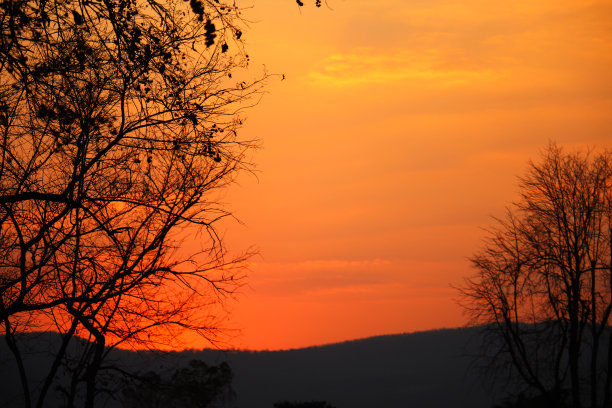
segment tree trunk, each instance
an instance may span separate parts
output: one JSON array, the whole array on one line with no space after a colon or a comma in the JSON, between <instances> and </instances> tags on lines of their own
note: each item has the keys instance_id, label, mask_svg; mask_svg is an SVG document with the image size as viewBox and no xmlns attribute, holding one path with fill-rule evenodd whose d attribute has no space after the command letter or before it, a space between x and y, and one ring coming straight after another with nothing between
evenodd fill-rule
<instances>
[{"instance_id":1,"label":"tree trunk","mask_svg":"<svg viewBox=\"0 0 612 408\"><path fill-rule=\"evenodd\" d=\"M598 383L597 374L597 358L599 351L599 336L597 332L597 316L596 312L597 306L595 289L596 285L595 262L592 262L591 267L591 322L592 344L590 370L591 382L590 386L591 394L591 408L597 408L597 387Z\"/></svg>"},{"instance_id":2,"label":"tree trunk","mask_svg":"<svg viewBox=\"0 0 612 408\"><path fill-rule=\"evenodd\" d=\"M67 347L71 339L75 332L77 326L77 322L75 319L69 331L63 336L62 343L60 349L56 355L53 363L49 373L46 378L38 398L37 404L37 408L43 408L44 404L44 400L49 389L51 385L67 349Z\"/></svg>"},{"instance_id":3,"label":"tree trunk","mask_svg":"<svg viewBox=\"0 0 612 408\"><path fill-rule=\"evenodd\" d=\"M12 333L9 319L7 316L4 320L5 326L5 340L15 359L18 369L20 380L22 387L24 399L24 408L31 408L31 401L29 388L25 369L22 358L16 343L14 340L14 333Z\"/></svg>"},{"instance_id":4,"label":"tree trunk","mask_svg":"<svg viewBox=\"0 0 612 408\"><path fill-rule=\"evenodd\" d=\"M578 337L579 331L578 301L579 297L579 283L577 275L573 280L571 290L571 297L569 307L570 330L569 347L570 373L572 401L572 408L581 408L581 403L579 369L580 346Z\"/></svg>"}]
</instances>

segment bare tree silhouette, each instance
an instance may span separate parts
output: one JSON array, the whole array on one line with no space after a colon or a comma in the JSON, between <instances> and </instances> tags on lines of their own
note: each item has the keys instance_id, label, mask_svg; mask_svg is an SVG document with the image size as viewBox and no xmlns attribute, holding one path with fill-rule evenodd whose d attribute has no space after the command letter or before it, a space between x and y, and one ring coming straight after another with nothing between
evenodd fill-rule
<instances>
[{"instance_id":1,"label":"bare tree silhouette","mask_svg":"<svg viewBox=\"0 0 612 408\"><path fill-rule=\"evenodd\" d=\"M491 231L482 250L470 259L478 274L462 289L463 303L475 324L485 324L491 334L489 346L496 348L491 352L497 363L507 362L529 388L548 399L550 406L561 406L567 393L573 408L611 406L612 340L609 328L612 305L612 152L566 153L552 143L545 152L540 163L530 163L529 171L521 180L521 197Z\"/></svg>"},{"instance_id":2,"label":"bare tree silhouette","mask_svg":"<svg viewBox=\"0 0 612 408\"><path fill-rule=\"evenodd\" d=\"M203 312L225 295L232 293L240 282L242 264L249 254L228 259L214 228L215 222L229 214L216 203L216 192L230 184L239 171L250 169L245 153L257 142L238 138L241 111L256 102L266 76L248 80L243 70L250 60L243 48L243 22L239 6L219 0L72 0L13 0L0 3L0 320L6 340L17 362L24 392L24 405L42 407L74 334L91 339L74 371L68 407L81 397L86 407L94 406L96 377L108 348L125 342L143 346L168 343L177 330L192 329L206 336L215 333L215 317ZM63 334L63 342L39 392L34 399L15 334L35 328L52 328ZM201 243L201 251L185 255L179 251L186 230Z\"/></svg>"}]
</instances>

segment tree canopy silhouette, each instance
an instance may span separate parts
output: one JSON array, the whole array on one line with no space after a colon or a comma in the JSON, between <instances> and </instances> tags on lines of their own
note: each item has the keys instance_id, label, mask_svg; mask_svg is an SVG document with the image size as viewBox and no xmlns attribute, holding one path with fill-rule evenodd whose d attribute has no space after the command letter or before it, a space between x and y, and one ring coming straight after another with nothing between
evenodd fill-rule
<instances>
[{"instance_id":1,"label":"tree canopy silhouette","mask_svg":"<svg viewBox=\"0 0 612 408\"><path fill-rule=\"evenodd\" d=\"M519 200L508 209L504 218L496 220L498 225L490 230L485 246L470 260L478 274L467 282L462 291L465 306L475 324L485 324L491 335L489 345L495 363L508 364L530 391L545 397L552 408L568 402L573 408L611 406L612 338L610 334L610 316L612 309L612 151L566 153L558 146L550 144L539 163L530 163L528 173L520 179L521 194Z\"/></svg>"},{"instance_id":2,"label":"tree canopy silhouette","mask_svg":"<svg viewBox=\"0 0 612 408\"><path fill-rule=\"evenodd\" d=\"M127 378L124 378L125 384L123 388L121 401L124 408L199 408L227 406L226 402L231 400L234 394L231 385L233 374L228 364L224 362L217 366L209 366L205 362L193 359L186 367L174 370L169 376L153 371L149 371L141 375L131 375Z\"/></svg>"},{"instance_id":3,"label":"tree canopy silhouette","mask_svg":"<svg viewBox=\"0 0 612 408\"><path fill-rule=\"evenodd\" d=\"M217 204L215 192L231 183L238 172L250 168L245 153L257 143L239 138L240 111L256 102L266 75L248 79L248 55L243 48L244 28L241 8L234 3L218 0L11 0L0 3L0 324L18 364L26 406L43 406L46 394L62 362L68 343L75 333L92 340L83 355L83 361L73 373L70 406L80 397L88 408L94 405L97 374L108 346L128 342L149 345L164 344L174 336L173 328L195 330L205 335L215 332L214 317L206 313L207 306L234 290L241 277L240 266L248 254L227 259L214 223L230 214ZM57 329L65 339L36 398L32 400L26 371L22 363L16 333L36 327ZM186 230L202 245L198 253L179 252Z\"/></svg>"}]
</instances>

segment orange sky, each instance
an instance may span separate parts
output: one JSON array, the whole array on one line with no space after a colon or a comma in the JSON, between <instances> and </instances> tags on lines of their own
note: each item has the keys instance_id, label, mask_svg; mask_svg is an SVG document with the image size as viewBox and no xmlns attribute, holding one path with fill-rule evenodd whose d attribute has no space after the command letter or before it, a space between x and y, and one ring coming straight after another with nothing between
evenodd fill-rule
<instances>
[{"instance_id":1,"label":"orange sky","mask_svg":"<svg viewBox=\"0 0 612 408\"><path fill-rule=\"evenodd\" d=\"M612 146L612 1L524 0L509 2L482 0L328 0L329 8L299 7L291 0L258 0L246 16L253 22L245 36L255 75L264 65L269 73L285 73L286 80L272 79L260 104L248 112L242 136L261 138L264 147L252 155L258 169L257 178L246 175L223 199L243 224L224 223L226 244L236 251L255 245L261 254L253 259L248 282L235 303L230 303L228 327L241 329L240 334L227 340L233 347L257 349L293 348L376 335L464 325L465 319L455 302L458 293L450 287L472 273L467 258L478 248L491 215L500 215L505 205L517 197L516 177L551 139L565 147Z\"/></svg>"}]
</instances>

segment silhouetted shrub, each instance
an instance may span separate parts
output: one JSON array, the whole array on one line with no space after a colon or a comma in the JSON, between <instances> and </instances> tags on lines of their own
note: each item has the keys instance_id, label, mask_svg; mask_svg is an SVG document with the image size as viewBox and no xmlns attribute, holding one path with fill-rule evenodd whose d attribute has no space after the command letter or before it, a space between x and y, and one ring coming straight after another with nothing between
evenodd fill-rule
<instances>
[{"instance_id":1,"label":"silhouetted shrub","mask_svg":"<svg viewBox=\"0 0 612 408\"><path fill-rule=\"evenodd\" d=\"M522 393L517 396L509 397L501 404L496 405L492 408L568 408L570 407L568 395L567 391L562 390L557 392L550 392L546 394L541 394L534 396L528 396Z\"/></svg>"},{"instance_id":2,"label":"silhouetted shrub","mask_svg":"<svg viewBox=\"0 0 612 408\"><path fill-rule=\"evenodd\" d=\"M122 404L124 408L207 408L222 406L235 395L231 387L233 375L231 369L225 361L218 366L209 366L201 360L192 360L187 366L176 370L170 375L163 376L158 373L150 371L142 375L132 377L128 384L123 390Z\"/></svg>"},{"instance_id":3,"label":"silhouetted shrub","mask_svg":"<svg viewBox=\"0 0 612 408\"><path fill-rule=\"evenodd\" d=\"M274 404L274 408L336 408L324 401L297 402L281 401L283 402L278 402Z\"/></svg>"}]
</instances>

